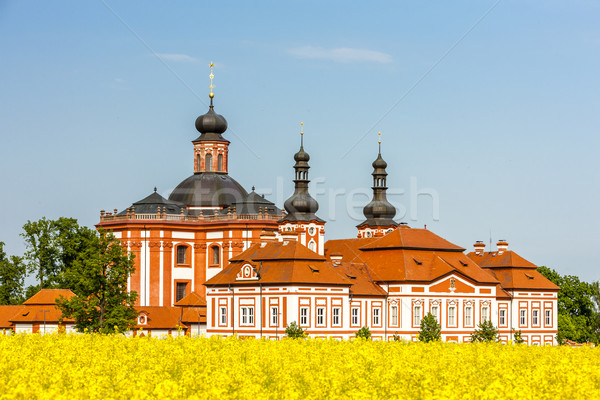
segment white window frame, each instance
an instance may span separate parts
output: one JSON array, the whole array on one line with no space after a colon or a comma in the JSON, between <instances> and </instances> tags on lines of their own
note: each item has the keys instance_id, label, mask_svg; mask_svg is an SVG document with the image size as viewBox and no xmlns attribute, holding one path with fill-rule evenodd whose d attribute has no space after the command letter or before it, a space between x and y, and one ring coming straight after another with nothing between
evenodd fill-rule
<instances>
[{"instance_id":1,"label":"white window frame","mask_svg":"<svg viewBox=\"0 0 600 400\"><path fill-rule=\"evenodd\" d=\"M241 320L240 325L247 326L253 326L254 324L254 306L245 306L241 307Z\"/></svg>"},{"instance_id":2,"label":"white window frame","mask_svg":"<svg viewBox=\"0 0 600 400\"><path fill-rule=\"evenodd\" d=\"M539 309L532 309L532 326L535 327L539 327Z\"/></svg>"},{"instance_id":3,"label":"white window frame","mask_svg":"<svg viewBox=\"0 0 600 400\"><path fill-rule=\"evenodd\" d=\"M397 326L398 324L398 306L396 305L392 305L391 308L391 325L393 326Z\"/></svg>"},{"instance_id":4,"label":"white window frame","mask_svg":"<svg viewBox=\"0 0 600 400\"><path fill-rule=\"evenodd\" d=\"M486 305L481 308L481 322L483 322L489 320L489 307Z\"/></svg>"},{"instance_id":5,"label":"white window frame","mask_svg":"<svg viewBox=\"0 0 600 400\"><path fill-rule=\"evenodd\" d=\"M372 308L372 322L373 326L379 326L381 325L380 320L380 313L381 309L379 307L376 307Z\"/></svg>"},{"instance_id":6,"label":"white window frame","mask_svg":"<svg viewBox=\"0 0 600 400\"><path fill-rule=\"evenodd\" d=\"M451 327L456 327L456 306L454 305L450 305L448 308L448 326Z\"/></svg>"},{"instance_id":7,"label":"white window frame","mask_svg":"<svg viewBox=\"0 0 600 400\"><path fill-rule=\"evenodd\" d=\"M417 304L413 306L413 326L420 326L420 325L422 318L421 314L422 306L419 304Z\"/></svg>"},{"instance_id":8,"label":"white window frame","mask_svg":"<svg viewBox=\"0 0 600 400\"><path fill-rule=\"evenodd\" d=\"M351 325L354 326L359 326L360 322L360 308L358 307L352 307L351 310Z\"/></svg>"},{"instance_id":9,"label":"white window frame","mask_svg":"<svg viewBox=\"0 0 600 400\"><path fill-rule=\"evenodd\" d=\"M316 325L320 327L326 326L326 311L325 307L317 307L316 312Z\"/></svg>"},{"instance_id":10,"label":"white window frame","mask_svg":"<svg viewBox=\"0 0 600 400\"><path fill-rule=\"evenodd\" d=\"M545 312L545 327L551 327L552 325L552 309L546 309Z\"/></svg>"},{"instance_id":11,"label":"white window frame","mask_svg":"<svg viewBox=\"0 0 600 400\"><path fill-rule=\"evenodd\" d=\"M499 309L499 326L506 326L506 309Z\"/></svg>"},{"instance_id":12,"label":"white window frame","mask_svg":"<svg viewBox=\"0 0 600 400\"><path fill-rule=\"evenodd\" d=\"M220 325L227 325L227 307L225 306L220 306L219 309L219 317Z\"/></svg>"},{"instance_id":13,"label":"white window frame","mask_svg":"<svg viewBox=\"0 0 600 400\"><path fill-rule=\"evenodd\" d=\"M469 305L470 306L465 307L465 326L469 327L472 326L472 320L473 322L472 313L473 307Z\"/></svg>"},{"instance_id":14,"label":"white window frame","mask_svg":"<svg viewBox=\"0 0 600 400\"><path fill-rule=\"evenodd\" d=\"M300 326L309 326L309 307L300 307Z\"/></svg>"},{"instance_id":15,"label":"white window frame","mask_svg":"<svg viewBox=\"0 0 600 400\"><path fill-rule=\"evenodd\" d=\"M522 327L526 327L527 325L527 309L520 309L519 316L520 314L519 322L519 326Z\"/></svg>"},{"instance_id":16,"label":"white window frame","mask_svg":"<svg viewBox=\"0 0 600 400\"><path fill-rule=\"evenodd\" d=\"M279 322L279 315L278 306L271 306L271 314L270 312L271 317L270 318L271 326L278 326Z\"/></svg>"},{"instance_id":17,"label":"white window frame","mask_svg":"<svg viewBox=\"0 0 600 400\"><path fill-rule=\"evenodd\" d=\"M332 310L332 326L340 326L341 324L341 307L333 307Z\"/></svg>"},{"instance_id":18,"label":"white window frame","mask_svg":"<svg viewBox=\"0 0 600 400\"><path fill-rule=\"evenodd\" d=\"M437 305L433 305L431 308L431 313L435 318L438 323L439 323L439 306Z\"/></svg>"}]
</instances>

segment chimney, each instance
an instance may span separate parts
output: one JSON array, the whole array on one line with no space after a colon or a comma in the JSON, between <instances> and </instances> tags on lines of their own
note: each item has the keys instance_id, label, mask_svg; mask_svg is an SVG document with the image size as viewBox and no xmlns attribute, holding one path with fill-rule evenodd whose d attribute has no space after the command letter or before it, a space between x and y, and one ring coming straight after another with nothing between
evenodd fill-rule
<instances>
[{"instance_id":1,"label":"chimney","mask_svg":"<svg viewBox=\"0 0 600 400\"><path fill-rule=\"evenodd\" d=\"M501 239L501 240L497 242L498 255L499 254L501 254L507 250L508 246L508 242L505 242L507 241Z\"/></svg>"},{"instance_id":2,"label":"chimney","mask_svg":"<svg viewBox=\"0 0 600 400\"><path fill-rule=\"evenodd\" d=\"M475 253L480 255L484 253L485 249L485 243L484 245L483 241L476 241L476 242L474 245Z\"/></svg>"}]
</instances>

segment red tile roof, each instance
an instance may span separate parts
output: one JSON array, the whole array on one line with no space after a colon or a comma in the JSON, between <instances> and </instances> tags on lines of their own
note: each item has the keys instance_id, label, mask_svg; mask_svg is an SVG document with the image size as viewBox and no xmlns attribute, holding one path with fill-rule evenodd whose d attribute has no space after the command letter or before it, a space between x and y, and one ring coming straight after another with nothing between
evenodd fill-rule
<instances>
[{"instance_id":1,"label":"red tile roof","mask_svg":"<svg viewBox=\"0 0 600 400\"><path fill-rule=\"evenodd\" d=\"M448 274L457 273L475 282L490 284L497 284L497 280L462 253L462 249L424 229L417 229L415 234L409 233L413 228L400 228L381 238L330 240L325 243L325 255L329 256L335 253L343 253L343 261L355 263L360 262L368 266L372 276L376 282L431 282ZM417 240L423 240L422 244Z\"/></svg>"},{"instance_id":2,"label":"red tile roof","mask_svg":"<svg viewBox=\"0 0 600 400\"><path fill-rule=\"evenodd\" d=\"M201 295L194 291L191 292L191 293L180 300L178 302L174 303L175 306L186 307L202 307L202 306L206 307L206 303L207 304L205 300Z\"/></svg>"},{"instance_id":3,"label":"red tile roof","mask_svg":"<svg viewBox=\"0 0 600 400\"><path fill-rule=\"evenodd\" d=\"M16 305L4 305L0 307L0 330L4 329L8 329L12 328L12 323L11 325L10 319L19 311L22 306Z\"/></svg>"},{"instance_id":4,"label":"red tile roof","mask_svg":"<svg viewBox=\"0 0 600 400\"><path fill-rule=\"evenodd\" d=\"M174 329L182 323L180 322L183 309L178 307L150 306L136 306L135 308L138 314L145 314L147 317L147 323L142 325L137 325L136 328L149 329Z\"/></svg>"},{"instance_id":5,"label":"red tile roof","mask_svg":"<svg viewBox=\"0 0 600 400\"><path fill-rule=\"evenodd\" d=\"M297 260L320 261L324 261L326 258L310 250L305 246L301 245L295 241L283 242L273 242L261 245L262 244L256 244L252 246L244 252L230 259L230 262L241 261L251 259L255 261L272 260Z\"/></svg>"},{"instance_id":6,"label":"red tile roof","mask_svg":"<svg viewBox=\"0 0 600 400\"><path fill-rule=\"evenodd\" d=\"M468 253L468 257L493 274L500 282L503 288L507 290L513 290L517 289L526 290L560 290L560 288L537 271L537 266L517 254L513 251L505 251L501 253L499 252Z\"/></svg>"},{"instance_id":7,"label":"red tile roof","mask_svg":"<svg viewBox=\"0 0 600 400\"><path fill-rule=\"evenodd\" d=\"M37 323L58 324L62 314L60 310L56 306L51 304L52 305L22 305L18 311L11 317L10 321L13 323ZM75 320L68 318L64 318L62 322L73 323Z\"/></svg>"},{"instance_id":8,"label":"red tile roof","mask_svg":"<svg viewBox=\"0 0 600 400\"><path fill-rule=\"evenodd\" d=\"M28 305L54 305L57 299L62 296L68 299L75 296L75 295L71 290L67 289L42 289L37 293L23 303L23 304Z\"/></svg>"}]
</instances>

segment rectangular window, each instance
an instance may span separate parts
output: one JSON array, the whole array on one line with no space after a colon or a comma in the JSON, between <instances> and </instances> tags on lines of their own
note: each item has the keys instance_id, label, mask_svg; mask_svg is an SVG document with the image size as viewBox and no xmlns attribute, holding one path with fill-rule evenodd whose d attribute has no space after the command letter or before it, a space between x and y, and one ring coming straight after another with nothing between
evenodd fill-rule
<instances>
[{"instance_id":1,"label":"rectangular window","mask_svg":"<svg viewBox=\"0 0 600 400\"><path fill-rule=\"evenodd\" d=\"M465 326L472 326L472 306L471 308L470 306L465 308Z\"/></svg>"},{"instance_id":2,"label":"rectangular window","mask_svg":"<svg viewBox=\"0 0 600 400\"><path fill-rule=\"evenodd\" d=\"M341 323L341 317L340 319L341 312L341 308L337 307L334 307L332 310L332 325L335 326L339 326Z\"/></svg>"},{"instance_id":3,"label":"rectangular window","mask_svg":"<svg viewBox=\"0 0 600 400\"><path fill-rule=\"evenodd\" d=\"M220 325L227 325L227 307L220 307Z\"/></svg>"},{"instance_id":4,"label":"rectangular window","mask_svg":"<svg viewBox=\"0 0 600 400\"><path fill-rule=\"evenodd\" d=\"M179 245L181 246L177 246L177 263L180 264L187 264L187 246Z\"/></svg>"},{"instance_id":5,"label":"rectangular window","mask_svg":"<svg viewBox=\"0 0 600 400\"><path fill-rule=\"evenodd\" d=\"M186 282L177 282L176 285L176 302L179 301L184 298L186 294L186 290L187 284Z\"/></svg>"},{"instance_id":6,"label":"rectangular window","mask_svg":"<svg viewBox=\"0 0 600 400\"><path fill-rule=\"evenodd\" d=\"M308 320L309 308L307 307L301 307L300 310L300 325L303 326L307 326L309 325Z\"/></svg>"},{"instance_id":7,"label":"rectangular window","mask_svg":"<svg viewBox=\"0 0 600 400\"><path fill-rule=\"evenodd\" d=\"M398 324L398 307L394 305L394 306L391 307L391 320L392 326L397 326Z\"/></svg>"},{"instance_id":8,"label":"rectangular window","mask_svg":"<svg viewBox=\"0 0 600 400\"><path fill-rule=\"evenodd\" d=\"M486 306L481 308L481 318L482 322L485 321L487 321L489 319L488 314L488 307Z\"/></svg>"},{"instance_id":9,"label":"rectangular window","mask_svg":"<svg viewBox=\"0 0 600 400\"><path fill-rule=\"evenodd\" d=\"M380 324L380 308L373 308L373 325L375 326L379 326Z\"/></svg>"},{"instance_id":10,"label":"rectangular window","mask_svg":"<svg viewBox=\"0 0 600 400\"><path fill-rule=\"evenodd\" d=\"M521 309L520 312L520 326L526 326L527 318L527 312L525 309Z\"/></svg>"},{"instance_id":11,"label":"rectangular window","mask_svg":"<svg viewBox=\"0 0 600 400\"><path fill-rule=\"evenodd\" d=\"M414 318L413 325L416 326L420 326L421 320L421 306L417 305L415 306L414 307L414 312L413 314Z\"/></svg>"},{"instance_id":12,"label":"rectangular window","mask_svg":"<svg viewBox=\"0 0 600 400\"><path fill-rule=\"evenodd\" d=\"M448 310L448 325L451 326L455 326L456 324L456 308L455 306L451 306Z\"/></svg>"},{"instance_id":13,"label":"rectangular window","mask_svg":"<svg viewBox=\"0 0 600 400\"><path fill-rule=\"evenodd\" d=\"M504 309L500 309L499 312L499 325L501 326L505 326L506 324L506 310Z\"/></svg>"},{"instance_id":14,"label":"rectangular window","mask_svg":"<svg viewBox=\"0 0 600 400\"><path fill-rule=\"evenodd\" d=\"M241 325L253 325L254 323L254 307L241 307Z\"/></svg>"},{"instance_id":15,"label":"rectangular window","mask_svg":"<svg viewBox=\"0 0 600 400\"><path fill-rule=\"evenodd\" d=\"M325 308L321 307L317 308L317 325L320 326L324 326L325 324Z\"/></svg>"},{"instance_id":16,"label":"rectangular window","mask_svg":"<svg viewBox=\"0 0 600 400\"><path fill-rule=\"evenodd\" d=\"M535 326L539 326L539 310L535 309L533 310L532 311L532 325Z\"/></svg>"},{"instance_id":17,"label":"rectangular window","mask_svg":"<svg viewBox=\"0 0 600 400\"><path fill-rule=\"evenodd\" d=\"M358 326L359 324L359 311L360 309L356 307L353 307L351 310L351 324L354 326Z\"/></svg>"},{"instance_id":18,"label":"rectangular window","mask_svg":"<svg viewBox=\"0 0 600 400\"><path fill-rule=\"evenodd\" d=\"M547 309L546 311L545 309L545 326L552 326L552 310Z\"/></svg>"},{"instance_id":19,"label":"rectangular window","mask_svg":"<svg viewBox=\"0 0 600 400\"><path fill-rule=\"evenodd\" d=\"M433 305L431 309L431 313L435 318L437 320L439 324L439 308L436 304L434 307Z\"/></svg>"},{"instance_id":20,"label":"rectangular window","mask_svg":"<svg viewBox=\"0 0 600 400\"><path fill-rule=\"evenodd\" d=\"M278 307L271 307L271 325L274 326L278 326Z\"/></svg>"}]
</instances>

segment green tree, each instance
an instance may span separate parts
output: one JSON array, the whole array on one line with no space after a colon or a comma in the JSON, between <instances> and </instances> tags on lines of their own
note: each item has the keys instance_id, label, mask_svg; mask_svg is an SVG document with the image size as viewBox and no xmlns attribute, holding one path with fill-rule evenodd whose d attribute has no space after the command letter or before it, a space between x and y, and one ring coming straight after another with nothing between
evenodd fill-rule
<instances>
[{"instance_id":1,"label":"green tree","mask_svg":"<svg viewBox=\"0 0 600 400\"><path fill-rule=\"evenodd\" d=\"M471 342L498 342L499 338L498 337L498 331L491 321L488 319L478 324L478 326L475 330L471 335Z\"/></svg>"},{"instance_id":2,"label":"green tree","mask_svg":"<svg viewBox=\"0 0 600 400\"><path fill-rule=\"evenodd\" d=\"M355 334L356 339L357 338L360 338L368 340L371 338L371 333L368 327L364 326L358 330Z\"/></svg>"},{"instance_id":3,"label":"green tree","mask_svg":"<svg viewBox=\"0 0 600 400\"><path fill-rule=\"evenodd\" d=\"M78 225L76 219L62 217L56 220L50 220L43 218L37 221L28 221L23 227L22 236L25 240L26 248L25 259L27 263L27 271L35 276L40 284L27 288L27 298L43 288L69 288L64 275L66 271L70 269L75 261L89 243L89 239L95 235L95 230Z\"/></svg>"},{"instance_id":4,"label":"green tree","mask_svg":"<svg viewBox=\"0 0 600 400\"><path fill-rule=\"evenodd\" d=\"M26 274L26 269L25 265L20 257L14 256L8 257L4 250L4 243L0 241L0 305L12 305L21 304L24 299L23 287Z\"/></svg>"},{"instance_id":5,"label":"green tree","mask_svg":"<svg viewBox=\"0 0 600 400\"><path fill-rule=\"evenodd\" d=\"M516 331L514 330L513 329L514 337L514 343L517 344L522 344L524 343L524 339L522 338L522 334L521 330Z\"/></svg>"},{"instance_id":6,"label":"green tree","mask_svg":"<svg viewBox=\"0 0 600 400\"><path fill-rule=\"evenodd\" d=\"M286 336L293 339L302 339L307 337L307 335L303 328L298 325L295 321L294 321L287 325L285 332L286 332Z\"/></svg>"},{"instance_id":7,"label":"green tree","mask_svg":"<svg viewBox=\"0 0 600 400\"><path fill-rule=\"evenodd\" d=\"M71 318L75 320L77 330L81 332L85 331L105 333L123 332L135 326L137 315L133 305L137 297L137 292L127 292L127 279L134 272L133 255L127 255L120 243L111 233L101 230L90 237L85 238L86 243L82 251L74 261L72 267L65 272L65 280L76 296L68 300L63 298L58 300L57 304L65 318Z\"/></svg>"},{"instance_id":8,"label":"green tree","mask_svg":"<svg viewBox=\"0 0 600 400\"><path fill-rule=\"evenodd\" d=\"M552 269L543 266L538 268L538 272L562 288L558 293L557 303L558 307L558 326L557 341L560 343L567 339L581 343L591 341L598 342L599 338L598 331L598 313L595 309L594 300L596 293L593 285L582 281L578 277L571 275L561 275Z\"/></svg>"},{"instance_id":9,"label":"green tree","mask_svg":"<svg viewBox=\"0 0 600 400\"><path fill-rule=\"evenodd\" d=\"M419 334L418 339L423 342L439 341L441 338L441 327L436 318L431 313L427 313L421 321Z\"/></svg>"}]
</instances>

